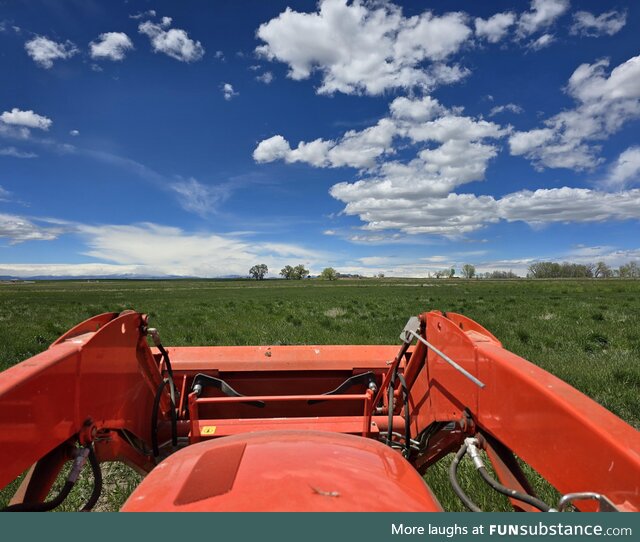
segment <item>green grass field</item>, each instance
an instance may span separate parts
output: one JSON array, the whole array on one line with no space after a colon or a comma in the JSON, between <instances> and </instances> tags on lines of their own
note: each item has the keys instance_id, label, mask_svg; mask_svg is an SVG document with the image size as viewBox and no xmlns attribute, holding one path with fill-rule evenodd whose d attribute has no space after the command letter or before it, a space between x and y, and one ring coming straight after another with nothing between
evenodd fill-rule
<instances>
[{"instance_id":1,"label":"green grass field","mask_svg":"<svg viewBox=\"0 0 640 542\"><path fill-rule=\"evenodd\" d=\"M165 345L395 344L408 317L430 309L459 312L479 322L497 336L507 349L523 356L579 389L638 429L640 423L640 281L610 280L506 281L400 279L317 281L108 281L92 282L66 281L0 285L0 369L5 369L47 348L62 332L94 314L131 308L151 315L151 324L159 329ZM117 509L135 483L123 468L115 468L107 484L107 494L100 504L101 509ZM427 474L427 480L448 510L461 510L461 505L449 491L445 461ZM494 510L508 509L506 501L488 492L475 493L482 507ZM463 486L481 488L483 484L468 467L462 470ZM554 494L540 479L533 481L549 499ZM7 490L0 495L0 505L7 500Z\"/></svg>"}]
</instances>

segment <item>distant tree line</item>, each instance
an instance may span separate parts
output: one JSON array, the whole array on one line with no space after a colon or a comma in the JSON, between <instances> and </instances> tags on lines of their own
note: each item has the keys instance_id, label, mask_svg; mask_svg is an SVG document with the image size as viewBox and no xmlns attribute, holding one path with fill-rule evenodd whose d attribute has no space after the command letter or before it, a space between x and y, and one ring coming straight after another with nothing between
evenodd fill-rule
<instances>
[{"instance_id":1,"label":"distant tree line","mask_svg":"<svg viewBox=\"0 0 640 542\"><path fill-rule=\"evenodd\" d=\"M436 278L454 278L456 273L455 268L446 268L448 269L441 270L434 272L435 279Z\"/></svg>"},{"instance_id":2,"label":"distant tree line","mask_svg":"<svg viewBox=\"0 0 640 542\"><path fill-rule=\"evenodd\" d=\"M640 266L635 260L621 266L618 271L618 276L621 278L640 278Z\"/></svg>"},{"instance_id":3,"label":"distant tree line","mask_svg":"<svg viewBox=\"0 0 640 542\"><path fill-rule=\"evenodd\" d=\"M301 264L294 267L287 265L281 269L280 274L284 279L291 280L298 280L310 277L309 276L309 270L305 268L305 266Z\"/></svg>"},{"instance_id":4,"label":"distant tree line","mask_svg":"<svg viewBox=\"0 0 640 542\"><path fill-rule=\"evenodd\" d=\"M491 279L514 279L521 278L516 274L511 271L512 270L507 271L501 270L493 270L495 271L482 273L478 274L478 278Z\"/></svg>"},{"instance_id":5,"label":"distant tree line","mask_svg":"<svg viewBox=\"0 0 640 542\"><path fill-rule=\"evenodd\" d=\"M633 261L623 265L618 269L614 269L603 261L595 263L579 264L567 262L560 263L547 261L545 262L537 262L529 266L528 271L528 277L533 278L609 278L617 277L622 278L640 278L640 267L637 262Z\"/></svg>"},{"instance_id":6,"label":"distant tree line","mask_svg":"<svg viewBox=\"0 0 640 542\"><path fill-rule=\"evenodd\" d=\"M280 270L280 276L287 280L299 280L309 278L310 274L309 270L302 264L295 266L287 265ZM341 278L364 278L360 275L344 274L338 273L333 267L327 267L320 273L319 278L332 281ZM249 271L249 275L256 280L263 280L266 276L268 272L268 266L265 264L258 264L251 267Z\"/></svg>"},{"instance_id":7,"label":"distant tree line","mask_svg":"<svg viewBox=\"0 0 640 542\"><path fill-rule=\"evenodd\" d=\"M528 269L527 278L547 279L552 278L623 278L640 279L640 266L635 260L621 266L617 269L613 269L602 260L596 263L580 264L568 262L561 263L548 261L532 263ZM512 271L496 270L489 272L477 273L474 264L464 264L461 269L461 276L467 279L516 279L520 277ZM309 278L311 272L302 264L294 266L287 265L281 269L280 274L285 280L297 280ZM327 267L320 273L319 278L332 281L341 278L365 278L361 275L340 273L331 267ZM250 276L257 280L263 280L268 272L267 264L256 264L249 271ZM438 278L455 278L456 272L454 267L434 272L433 277ZM384 273L377 273L376 278L384 278Z\"/></svg>"},{"instance_id":8,"label":"distant tree line","mask_svg":"<svg viewBox=\"0 0 640 542\"><path fill-rule=\"evenodd\" d=\"M513 279L520 278L519 276L511 271L493 270L495 271L481 273L477 273L475 266L471 264L464 264L461 269L461 274L463 278L470 279L476 278L481 279ZM434 275L437 278L455 278L455 269L451 268L446 270L435 272Z\"/></svg>"},{"instance_id":9,"label":"distant tree line","mask_svg":"<svg viewBox=\"0 0 640 542\"><path fill-rule=\"evenodd\" d=\"M544 261L534 263L529 266L527 278L539 278L543 279L558 278L640 278L640 265L634 261L621 265L618 269L614 269L603 261L593 263L581 264L569 262L559 262ZM477 274L474 265L466 264L462 266L461 273L464 278L503 279L515 279L520 277L511 271L496 270ZM436 278L447 277L453 277L452 273L448 275L445 271L435 273Z\"/></svg>"}]
</instances>

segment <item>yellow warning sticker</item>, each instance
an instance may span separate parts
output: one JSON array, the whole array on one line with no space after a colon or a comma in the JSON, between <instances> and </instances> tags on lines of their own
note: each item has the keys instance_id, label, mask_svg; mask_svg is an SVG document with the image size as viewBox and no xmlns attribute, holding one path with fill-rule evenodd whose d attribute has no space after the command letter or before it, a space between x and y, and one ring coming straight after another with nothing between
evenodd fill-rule
<instances>
[{"instance_id":1,"label":"yellow warning sticker","mask_svg":"<svg viewBox=\"0 0 640 542\"><path fill-rule=\"evenodd\" d=\"M216 426L203 426L201 430L201 435L214 435L216 431Z\"/></svg>"}]
</instances>

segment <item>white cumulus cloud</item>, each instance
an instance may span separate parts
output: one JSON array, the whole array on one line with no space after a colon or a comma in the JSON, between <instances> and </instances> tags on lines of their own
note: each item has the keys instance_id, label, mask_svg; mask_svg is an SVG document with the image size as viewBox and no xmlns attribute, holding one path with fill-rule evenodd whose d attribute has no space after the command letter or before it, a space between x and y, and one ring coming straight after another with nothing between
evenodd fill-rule
<instances>
[{"instance_id":1,"label":"white cumulus cloud","mask_svg":"<svg viewBox=\"0 0 640 542\"><path fill-rule=\"evenodd\" d=\"M583 64L577 68L571 76L565 90L577 103L575 108L565 110L546 120L543 128L536 128L529 131L514 132L509 141L511 153L515 155L523 155L532 161L536 167L568 168L578 170L593 168L601 162L597 142L606 139L620 129L625 123L640 117L640 56L636 56L617 66L607 73L609 61L605 59L591 64Z\"/></svg>"},{"instance_id":2,"label":"white cumulus cloud","mask_svg":"<svg viewBox=\"0 0 640 542\"><path fill-rule=\"evenodd\" d=\"M569 9L570 4L569 0L532 0L529 11L522 14L518 20L517 25L517 30L519 37L524 37L533 34L542 29L548 28Z\"/></svg>"},{"instance_id":3,"label":"white cumulus cloud","mask_svg":"<svg viewBox=\"0 0 640 542\"><path fill-rule=\"evenodd\" d=\"M451 237L457 237L480 229L488 224L504 221L512 222L521 221L533 226L540 226L551 223L598 222L617 220L640 220L640 189L613 193L577 188L540 189L533 191L526 190L509 194L499 198L469 194L448 193L444 198L418 186L410 192L397 194L392 191L372 197L353 197L336 189L337 185L332 190L332 195L347 203L344 213L358 216L366 223L364 229L369 231L398 230L408 234L430 234Z\"/></svg>"},{"instance_id":4,"label":"white cumulus cloud","mask_svg":"<svg viewBox=\"0 0 640 542\"><path fill-rule=\"evenodd\" d=\"M486 39L489 43L496 43L505 37L509 30L516 22L516 15L512 12L505 12L495 14L487 19L477 18L475 20L475 30L476 36Z\"/></svg>"},{"instance_id":5,"label":"white cumulus cloud","mask_svg":"<svg viewBox=\"0 0 640 542\"><path fill-rule=\"evenodd\" d=\"M459 50L469 40L472 33L464 13L454 12L436 15L428 11L406 18L400 8L391 3L367 3L356 0L350 3L345 0L320 0L317 12L301 13L288 8L277 17L261 25L256 36L265 43L255 49L258 54L270 60L286 63L289 68L288 76L295 80L308 79L315 70L323 76L318 92L322 94L345 93L361 93L378 95L389 89L420 87L427 88L458 81L469 73L457 66L447 66L442 63Z\"/></svg>"},{"instance_id":6,"label":"white cumulus cloud","mask_svg":"<svg viewBox=\"0 0 640 542\"><path fill-rule=\"evenodd\" d=\"M369 127L361 131L350 130L337 140L328 140L318 139L308 142L300 142L296 148L292 149L287 140L280 135L261 141L254 151L254 159L258 162L271 162L277 160L283 160L289 163L302 162L318 167L341 167L345 166L360 168L372 167L377 159L384 154L391 151L391 143L397 132L396 124L388 119L382 119L375 126Z\"/></svg>"},{"instance_id":7,"label":"white cumulus cloud","mask_svg":"<svg viewBox=\"0 0 640 542\"><path fill-rule=\"evenodd\" d=\"M138 26L139 32L148 36L150 40L154 52L161 52L177 60L184 62L194 62L199 60L204 56L205 50L201 43L190 38L185 30L174 28L168 28L172 23L172 19L168 17L163 17L160 23L155 23L151 21L146 21Z\"/></svg>"},{"instance_id":8,"label":"white cumulus cloud","mask_svg":"<svg viewBox=\"0 0 640 542\"><path fill-rule=\"evenodd\" d=\"M37 36L25 43L25 49L30 57L40 66L46 69L50 69L53 65L54 61L61 59L66 59L70 58L79 52L74 43L68 40L65 42L56 42L44 36Z\"/></svg>"},{"instance_id":9,"label":"white cumulus cloud","mask_svg":"<svg viewBox=\"0 0 640 542\"><path fill-rule=\"evenodd\" d=\"M457 109L448 110L431 97L411 99L399 96L390 105L390 116L381 119L374 125L361 130L349 130L337 139L318 139L308 142L300 142L294 149L282 135L277 135L260 142L254 152L254 159L261 163L282 160L288 163L303 162L316 167L351 167L361 169L374 169L382 157L395 154L394 142L401 138L408 138L414 143L436 142L441 143L441 147L423 150L418 159L407 166L397 163L386 164L380 167L393 167L394 171L403 170L401 176L415 177L414 170L426 167L430 170L436 168L437 161L447 161L450 152L469 152L468 159L471 165L467 166L458 160L459 165L448 164L447 174L476 168L475 159L480 156L490 158L495 154L491 148L486 148L477 143L480 139L500 137L506 133L497 124L459 115ZM465 142L476 142L463 148ZM407 173L406 166L411 168L412 174Z\"/></svg>"},{"instance_id":10,"label":"white cumulus cloud","mask_svg":"<svg viewBox=\"0 0 640 542\"><path fill-rule=\"evenodd\" d=\"M221 90L223 94L224 99L228 101L239 95L239 93L235 91L233 85L229 83L224 83L221 88Z\"/></svg>"},{"instance_id":11,"label":"white cumulus cloud","mask_svg":"<svg viewBox=\"0 0 640 542\"><path fill-rule=\"evenodd\" d=\"M120 61L124 59L127 52L133 48L133 44L130 38L124 32L109 32L100 34L98 39L90 43L90 54L92 58L98 60L103 59L107 59L115 61Z\"/></svg>"},{"instance_id":12,"label":"white cumulus cloud","mask_svg":"<svg viewBox=\"0 0 640 542\"><path fill-rule=\"evenodd\" d=\"M52 124L52 120L45 116L40 115L31 110L24 111L14 107L12 110L3 112L0 116L0 121L9 125L20 126L28 128L34 128L44 130L48 130Z\"/></svg>"}]
</instances>

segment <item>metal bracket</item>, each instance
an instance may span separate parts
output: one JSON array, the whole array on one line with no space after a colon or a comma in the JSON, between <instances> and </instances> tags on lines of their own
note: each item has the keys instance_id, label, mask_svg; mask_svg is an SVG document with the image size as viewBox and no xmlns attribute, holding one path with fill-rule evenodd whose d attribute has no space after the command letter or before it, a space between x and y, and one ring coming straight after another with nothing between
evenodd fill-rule
<instances>
[{"instance_id":1,"label":"metal bracket","mask_svg":"<svg viewBox=\"0 0 640 542\"><path fill-rule=\"evenodd\" d=\"M413 340L413 335L419 332L420 326L420 321L418 317L412 316L414 317L410 317L408 321L400 335L400 340L405 343L410 344Z\"/></svg>"},{"instance_id":2,"label":"metal bracket","mask_svg":"<svg viewBox=\"0 0 640 542\"><path fill-rule=\"evenodd\" d=\"M561 512L565 510L573 501L580 500L597 500L599 504L598 512L618 512L620 511L610 499L601 494L593 492L577 492L564 495L559 501L557 509Z\"/></svg>"},{"instance_id":3,"label":"metal bracket","mask_svg":"<svg viewBox=\"0 0 640 542\"><path fill-rule=\"evenodd\" d=\"M238 392L223 380L205 374L199 373L194 378L191 390L196 393L198 397L204 387L212 387L218 389L224 394L230 397L244 397L246 396ZM258 400L249 400L243 403L260 408L264 408L266 404L264 401Z\"/></svg>"},{"instance_id":4,"label":"metal bracket","mask_svg":"<svg viewBox=\"0 0 640 542\"><path fill-rule=\"evenodd\" d=\"M485 388L485 384L453 360L430 343L419 334L420 323L418 317L411 317L405 326L405 327L399 338L404 342L407 343L411 342L415 338L421 342L454 368L474 383L481 388Z\"/></svg>"},{"instance_id":5,"label":"metal bracket","mask_svg":"<svg viewBox=\"0 0 640 542\"><path fill-rule=\"evenodd\" d=\"M335 389L329 392L324 393L323 395L337 395L343 393L351 387L357 384L364 384L375 393L378 390L375 382L375 375L371 370L351 377L347 379ZM308 404L311 405L323 402L320 398L316 400L308 400Z\"/></svg>"}]
</instances>

